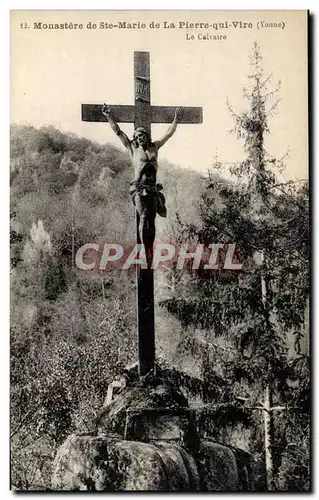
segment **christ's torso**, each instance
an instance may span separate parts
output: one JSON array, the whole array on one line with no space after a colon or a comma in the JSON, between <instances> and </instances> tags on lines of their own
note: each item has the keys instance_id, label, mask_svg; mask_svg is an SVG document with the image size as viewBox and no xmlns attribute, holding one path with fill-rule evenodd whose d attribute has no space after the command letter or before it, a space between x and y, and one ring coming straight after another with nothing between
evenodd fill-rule
<instances>
[{"instance_id":1,"label":"christ's torso","mask_svg":"<svg viewBox=\"0 0 319 500\"><path fill-rule=\"evenodd\" d=\"M132 142L131 149L131 158L135 173L135 181L150 185L156 185L157 166L158 168L157 162L158 152L156 146L152 144L145 149L141 146L136 146Z\"/></svg>"}]
</instances>

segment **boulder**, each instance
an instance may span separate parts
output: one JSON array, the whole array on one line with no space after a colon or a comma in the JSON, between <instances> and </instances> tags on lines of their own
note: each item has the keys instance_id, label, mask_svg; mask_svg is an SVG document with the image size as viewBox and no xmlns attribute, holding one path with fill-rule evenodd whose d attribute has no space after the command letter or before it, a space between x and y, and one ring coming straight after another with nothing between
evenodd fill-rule
<instances>
[{"instance_id":1,"label":"boulder","mask_svg":"<svg viewBox=\"0 0 319 500\"><path fill-rule=\"evenodd\" d=\"M73 435L68 437L64 444L60 447L54 463L52 486L54 490L76 491L80 490L93 491L190 491L199 490L199 477L194 459L184 450L177 445L166 443L160 443L155 444L132 441L113 441L106 437L98 436L77 436Z\"/></svg>"},{"instance_id":2,"label":"boulder","mask_svg":"<svg viewBox=\"0 0 319 500\"><path fill-rule=\"evenodd\" d=\"M239 476L237 463L235 455L231 448L208 440L201 441L198 459L199 474L201 479L201 491L236 491L240 490Z\"/></svg>"}]
</instances>

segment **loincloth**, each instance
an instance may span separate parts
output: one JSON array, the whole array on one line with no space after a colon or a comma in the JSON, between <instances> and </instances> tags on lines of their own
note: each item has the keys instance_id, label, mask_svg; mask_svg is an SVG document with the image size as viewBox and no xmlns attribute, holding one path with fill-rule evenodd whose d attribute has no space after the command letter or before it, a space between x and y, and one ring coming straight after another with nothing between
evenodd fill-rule
<instances>
[{"instance_id":1,"label":"loincloth","mask_svg":"<svg viewBox=\"0 0 319 500\"><path fill-rule=\"evenodd\" d=\"M133 181L130 185L129 191L135 206L135 196L137 195L141 197L141 198L146 197L156 197L157 207L156 212L162 217L166 217L167 211L165 204L165 195L161 192L163 189L163 184L158 183L154 186L141 183L137 181Z\"/></svg>"}]
</instances>

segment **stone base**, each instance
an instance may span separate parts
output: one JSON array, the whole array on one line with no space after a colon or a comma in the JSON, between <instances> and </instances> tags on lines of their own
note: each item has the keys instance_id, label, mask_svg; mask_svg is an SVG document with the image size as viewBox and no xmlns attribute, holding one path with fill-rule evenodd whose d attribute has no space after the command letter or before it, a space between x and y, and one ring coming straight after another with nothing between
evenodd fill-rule
<instances>
[{"instance_id":1,"label":"stone base","mask_svg":"<svg viewBox=\"0 0 319 500\"><path fill-rule=\"evenodd\" d=\"M248 491L253 489L251 478L250 465L252 458L248 453L215 443L207 439L200 439L193 421L187 400L175 385L162 380L155 379L146 381L139 381L121 391L113 401L102 410L97 418L94 435L71 435L60 448L55 459L52 486L54 490L123 491Z\"/></svg>"},{"instance_id":2,"label":"stone base","mask_svg":"<svg viewBox=\"0 0 319 500\"><path fill-rule=\"evenodd\" d=\"M114 440L106 436L78 436L72 435L65 442L59 450L55 460L52 487L55 490L75 491L79 490L94 491L241 491L248 491L252 488L249 479L249 471L245 464L239 464L233 450L225 446L205 440L201 441L198 456L194 457L187 453L184 448L174 443L162 441L147 443L134 441Z\"/></svg>"}]
</instances>

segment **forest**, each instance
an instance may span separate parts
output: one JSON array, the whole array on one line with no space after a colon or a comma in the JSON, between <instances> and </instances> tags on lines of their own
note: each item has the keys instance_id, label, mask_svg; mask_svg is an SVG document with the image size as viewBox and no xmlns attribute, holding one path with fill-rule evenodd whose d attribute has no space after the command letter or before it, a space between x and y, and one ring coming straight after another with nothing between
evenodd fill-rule
<instances>
[{"instance_id":1,"label":"forest","mask_svg":"<svg viewBox=\"0 0 319 500\"><path fill-rule=\"evenodd\" d=\"M280 491L310 491L310 431L311 385L309 335L309 197L307 180L281 182L278 175L290 163L289 155L276 159L267 149L267 139L279 108L280 87L263 71L260 49L255 44L251 58L251 72L244 90L245 110L235 110L228 103L228 110L233 119L233 140L241 143L246 159L237 162L213 158L210 171L202 175L164 161L159 162L159 182L163 182L168 212L168 219L157 218L156 241L173 241L179 244L235 244L239 259L244 265L241 271L229 271L221 268L211 271L169 268L155 272L156 324L156 356L159 364L179 373L186 386L192 387L200 380L200 393L190 402L198 407L198 426L214 439L248 450L264 462L265 489ZM75 254L87 242L120 242L123 247L133 247L135 239L134 212L128 192L133 173L128 155L120 148L64 133L50 126L38 128L13 124L11 128L11 193L10 216L11 308L10 372L11 396L11 479L14 490L45 490L50 488L52 462L60 444L71 432L89 432L106 396L108 384L137 359L135 273L117 269L85 273L75 266Z\"/></svg>"}]
</instances>

